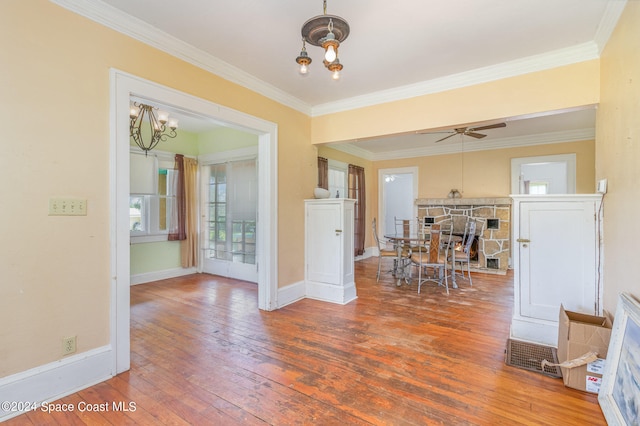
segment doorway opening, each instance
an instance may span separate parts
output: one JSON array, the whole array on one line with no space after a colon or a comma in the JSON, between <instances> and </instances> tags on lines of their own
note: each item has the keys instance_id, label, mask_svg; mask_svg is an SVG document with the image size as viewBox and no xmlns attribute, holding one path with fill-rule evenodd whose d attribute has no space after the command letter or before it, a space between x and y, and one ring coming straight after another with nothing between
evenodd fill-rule
<instances>
[{"instance_id":1,"label":"doorway opening","mask_svg":"<svg viewBox=\"0 0 640 426\"><path fill-rule=\"evenodd\" d=\"M534 157L513 158L511 161L511 194L533 194L537 195L558 194L576 194L576 154L562 154L560 155L554 155Z\"/></svg>"},{"instance_id":2,"label":"doorway opening","mask_svg":"<svg viewBox=\"0 0 640 426\"><path fill-rule=\"evenodd\" d=\"M395 233L395 227L394 218L403 219L417 219L417 207L415 204L418 192L418 167L409 167L407 168L385 169L379 170L379 231L381 235Z\"/></svg>"},{"instance_id":3,"label":"doorway opening","mask_svg":"<svg viewBox=\"0 0 640 426\"><path fill-rule=\"evenodd\" d=\"M129 105L131 97L145 98L155 103L163 104L182 112L221 122L226 126L258 135L258 181L260 221L256 231L256 257L258 265L258 308L262 310L272 310L277 308L277 126L273 123L216 104L117 70L111 69L110 74L111 85L110 152L110 208L112 212L110 224L111 244L110 255L111 285L111 298L110 302L111 324L110 342L113 349L113 373L117 374L130 369L130 247L129 178L130 174Z\"/></svg>"}]
</instances>

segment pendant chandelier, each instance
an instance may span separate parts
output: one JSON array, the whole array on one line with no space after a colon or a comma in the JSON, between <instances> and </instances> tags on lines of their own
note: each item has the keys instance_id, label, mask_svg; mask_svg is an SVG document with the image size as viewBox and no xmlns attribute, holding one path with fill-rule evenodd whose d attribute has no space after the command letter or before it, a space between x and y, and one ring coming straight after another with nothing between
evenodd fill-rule
<instances>
[{"instance_id":1,"label":"pendant chandelier","mask_svg":"<svg viewBox=\"0 0 640 426\"><path fill-rule=\"evenodd\" d=\"M340 72L343 67L338 58L338 49L341 43L348 37L350 29L348 23L342 18L338 16L326 14L327 2L323 0L323 15L316 16L306 21L303 25L301 30L303 46L300 55L296 58L296 62L300 65L300 73L305 75L308 71L308 65L313 61L308 55L306 49L306 43L316 46L322 47L325 51L324 59L323 63L328 70L333 73L332 77L336 80L340 78Z\"/></svg>"},{"instance_id":2,"label":"pendant chandelier","mask_svg":"<svg viewBox=\"0 0 640 426\"><path fill-rule=\"evenodd\" d=\"M130 136L141 149L145 152L145 156L151 150L160 142L177 136L176 130L178 126L178 119L169 119L169 113L149 105L133 102L130 111Z\"/></svg>"}]
</instances>

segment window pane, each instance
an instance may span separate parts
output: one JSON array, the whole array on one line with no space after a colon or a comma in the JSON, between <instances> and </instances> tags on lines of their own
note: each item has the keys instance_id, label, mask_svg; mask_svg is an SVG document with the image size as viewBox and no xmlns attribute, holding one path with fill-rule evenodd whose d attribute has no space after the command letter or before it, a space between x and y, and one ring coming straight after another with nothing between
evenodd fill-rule
<instances>
[{"instance_id":1,"label":"window pane","mask_svg":"<svg viewBox=\"0 0 640 426\"><path fill-rule=\"evenodd\" d=\"M548 193L548 183L546 182L531 182L529 185L529 194L542 195L544 195Z\"/></svg>"},{"instance_id":2,"label":"window pane","mask_svg":"<svg viewBox=\"0 0 640 426\"><path fill-rule=\"evenodd\" d=\"M159 202L159 203L158 226L160 231L166 231L167 229L167 201L166 197L160 197Z\"/></svg>"},{"instance_id":3,"label":"window pane","mask_svg":"<svg viewBox=\"0 0 640 426\"><path fill-rule=\"evenodd\" d=\"M168 181L167 176L167 169L159 169L158 172L158 195L167 195L167 185Z\"/></svg>"},{"instance_id":4,"label":"window pane","mask_svg":"<svg viewBox=\"0 0 640 426\"><path fill-rule=\"evenodd\" d=\"M336 197L337 193L342 198L346 198L345 187L346 175L345 171L330 168L328 172L328 179L329 185L330 197Z\"/></svg>"},{"instance_id":5,"label":"window pane","mask_svg":"<svg viewBox=\"0 0 640 426\"><path fill-rule=\"evenodd\" d=\"M145 204L143 196L130 196L130 231L140 232L145 231L144 214L144 204Z\"/></svg>"}]
</instances>

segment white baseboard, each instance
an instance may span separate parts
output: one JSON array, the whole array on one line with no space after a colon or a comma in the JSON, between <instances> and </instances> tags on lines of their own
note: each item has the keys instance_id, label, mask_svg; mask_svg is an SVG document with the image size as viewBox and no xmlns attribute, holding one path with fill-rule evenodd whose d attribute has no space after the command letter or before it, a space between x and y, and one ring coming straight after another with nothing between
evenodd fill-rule
<instances>
[{"instance_id":1,"label":"white baseboard","mask_svg":"<svg viewBox=\"0 0 640 426\"><path fill-rule=\"evenodd\" d=\"M367 247L369 248L365 248L364 252L362 255L354 257L354 261L358 261L366 259L373 256L377 256L379 252L377 248L375 247Z\"/></svg>"},{"instance_id":2,"label":"white baseboard","mask_svg":"<svg viewBox=\"0 0 640 426\"><path fill-rule=\"evenodd\" d=\"M340 304L346 304L356 299L357 297L355 283L353 282L344 286L340 286L317 282L310 281L306 283L306 297L308 298Z\"/></svg>"},{"instance_id":3,"label":"white baseboard","mask_svg":"<svg viewBox=\"0 0 640 426\"><path fill-rule=\"evenodd\" d=\"M136 285L166 279L178 277L192 274L197 273L197 269L194 267L190 268L176 268L133 275L130 276L130 285Z\"/></svg>"},{"instance_id":4,"label":"white baseboard","mask_svg":"<svg viewBox=\"0 0 640 426\"><path fill-rule=\"evenodd\" d=\"M105 346L72 356L0 379L0 401L35 404L39 410L43 402L51 402L106 380L113 377L113 352L111 346ZM16 416L30 410L30 407L17 412L15 409L24 407L8 407L0 406L0 422Z\"/></svg>"},{"instance_id":5,"label":"white baseboard","mask_svg":"<svg viewBox=\"0 0 640 426\"><path fill-rule=\"evenodd\" d=\"M277 309L281 308L297 301L305 298L305 285L303 281L296 283L278 289L277 304Z\"/></svg>"}]
</instances>

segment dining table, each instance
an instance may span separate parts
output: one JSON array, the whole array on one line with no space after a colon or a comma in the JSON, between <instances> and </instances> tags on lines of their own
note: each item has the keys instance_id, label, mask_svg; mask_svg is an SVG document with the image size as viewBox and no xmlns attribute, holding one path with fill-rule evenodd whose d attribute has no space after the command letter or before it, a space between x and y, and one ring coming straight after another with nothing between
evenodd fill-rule
<instances>
[{"instance_id":1,"label":"dining table","mask_svg":"<svg viewBox=\"0 0 640 426\"><path fill-rule=\"evenodd\" d=\"M427 247L430 240L429 233L414 232L395 233L385 234L383 237L393 244L397 252L396 265L396 270L397 286L401 286L403 278L409 284L409 279L405 270L412 265L409 257L403 257L403 252L407 249L412 250L420 246ZM454 250L459 246L462 241L462 237L458 235L451 235L450 241L442 247L445 251L445 260L451 257L451 275L453 288L458 288L455 276L455 264L453 255L448 255L449 250ZM445 265L445 270L448 268Z\"/></svg>"}]
</instances>

